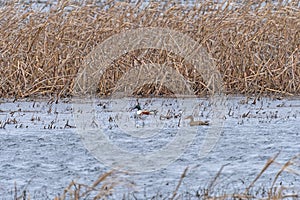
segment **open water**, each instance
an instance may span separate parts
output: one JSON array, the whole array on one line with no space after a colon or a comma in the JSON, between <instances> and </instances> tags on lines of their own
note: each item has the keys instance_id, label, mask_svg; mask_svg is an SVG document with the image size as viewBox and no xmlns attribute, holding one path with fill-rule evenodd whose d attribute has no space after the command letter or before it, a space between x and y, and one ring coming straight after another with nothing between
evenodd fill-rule
<instances>
[{"instance_id":1,"label":"open water","mask_svg":"<svg viewBox=\"0 0 300 200\"><path fill-rule=\"evenodd\" d=\"M159 113L149 116L137 117L132 109L136 103L136 99L127 99L122 102L125 106L113 108L119 102L107 99L96 99L93 105L95 116L93 120L94 126L101 129L111 143L124 149L128 152L143 155L161 149L181 133L190 129L196 130L193 140L184 147L184 151L166 165L158 158L156 163L150 163L157 167L151 171L143 170L143 163L138 167L141 171L137 173L127 170L126 166L118 166L123 172L117 173L107 179L117 183L110 199L128 198L149 199L154 198L158 199L170 197L175 189L185 168L189 167L185 176L182 180L178 193L184 199L192 199L200 197L205 188L211 188L211 194L218 195L244 191L263 169L268 160L279 153L277 158L254 184L250 191L263 193L263 189L270 188L277 174L286 162L298 155L293 162L276 180L275 186L283 186L287 187L286 193L300 195L300 98L286 99L274 99L266 98L258 99L242 97L229 97L222 118L223 126L219 128L218 137L207 155L200 157L199 153L212 126L203 126L195 128L189 126L189 120L183 119L188 113L176 99L138 99L143 109L156 109ZM104 160L109 156L94 153L87 147L78 127L78 121L76 129L76 115L73 104L67 100L56 103L50 103L44 100L30 100L13 102L9 100L1 100L0 107L0 199L13 199L17 188L17 196L21 196L23 191L32 199L51 199L62 194L71 181L90 185L102 174L111 170L112 166ZM195 116L195 120L208 120L213 124L212 112L213 108L208 99L198 99L191 114ZM143 133L155 128L158 123L161 130L159 134L142 135L133 135L137 133ZM110 156L117 164L119 157L112 152ZM168 114L171 119L164 119ZM222 166L221 174L217 175Z\"/></svg>"}]
</instances>

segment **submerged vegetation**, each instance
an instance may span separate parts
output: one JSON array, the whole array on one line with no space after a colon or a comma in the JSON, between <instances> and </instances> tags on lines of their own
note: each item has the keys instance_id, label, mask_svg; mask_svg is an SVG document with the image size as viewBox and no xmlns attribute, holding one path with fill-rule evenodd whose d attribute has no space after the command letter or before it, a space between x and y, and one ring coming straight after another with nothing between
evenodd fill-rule
<instances>
[{"instance_id":1,"label":"submerged vegetation","mask_svg":"<svg viewBox=\"0 0 300 200\"><path fill-rule=\"evenodd\" d=\"M238 1L225 1L221 3L213 3L213 1L202 1L192 5L178 4L173 2L169 3L163 1L146 3L142 1L131 3L108 1L103 3L70 1L64 0L38 7L33 3L28 4L13 2L5 3L0 9L0 49L1 53L0 62L0 97L19 98L44 95L59 97L65 97L71 95L75 77L86 55L90 53L92 49L111 36L126 30L144 27L158 27L169 28L188 35L204 47L213 58L218 69L223 77L224 87L227 93L256 94L274 94L291 95L300 93L300 17L299 0L273 2L260 0L252 2L238 3ZM154 49L142 49L125 54L114 61L108 69L99 79L99 95L111 95L117 81L135 64L148 63L169 63L188 80L197 95L202 95L207 92L206 85L201 76L201 72L195 72L190 63L186 63L183 58L170 52ZM148 95L153 94L168 94L167 89L153 83L137 89L136 94Z\"/></svg>"}]
</instances>

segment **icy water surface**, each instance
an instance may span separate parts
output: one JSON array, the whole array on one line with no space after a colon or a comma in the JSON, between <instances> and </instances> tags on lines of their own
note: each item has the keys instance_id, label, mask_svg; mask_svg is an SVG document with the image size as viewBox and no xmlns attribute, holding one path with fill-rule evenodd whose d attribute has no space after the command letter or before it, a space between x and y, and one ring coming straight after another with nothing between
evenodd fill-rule
<instances>
[{"instance_id":1,"label":"icy water surface","mask_svg":"<svg viewBox=\"0 0 300 200\"><path fill-rule=\"evenodd\" d=\"M202 126L197 128L195 138L180 157L162 169L150 172L138 173L121 173L114 176L113 180L119 183L111 198L118 199L125 194L130 199L138 198L142 199L155 197L158 199L171 196L185 168L189 167L178 192L186 196L182 198L196 198L198 192L210 186L215 194L230 193L244 190L253 181L263 168L269 158L273 157L280 152L275 164L271 165L263 174L254 185L253 190L270 187L277 173L285 162L300 153L300 99L259 99L239 97L230 97L227 102L223 128L220 133L220 137L211 152L203 158L198 157L199 151L211 126ZM0 105L0 199L13 199L15 194L15 185L19 196L25 189L32 199L52 199L56 196L61 195L72 180L90 185L103 173L108 172L111 168L98 160L91 152L87 150L77 131L73 115L73 105L69 102L62 102L50 104L45 101L27 101L13 102L3 99ZM146 154L162 148L176 137L179 132L189 127L188 120L183 119L188 113L176 99L139 99L141 106L146 109L157 109L158 113L154 116L145 116L141 118L135 116L135 111L130 109L136 104L136 99L126 99L126 105L120 110L114 109L114 102L99 98L95 103L95 118L91 125L102 129L112 143L131 153ZM285 171L279 177L275 185L283 185L289 188L289 192L300 195L300 176L293 172L300 172L300 161L298 157L289 168L290 172ZM212 106L207 99L199 99L196 106L197 112L190 112L198 119L212 121ZM130 131L138 133L148 131L158 126L162 130L159 134L145 135L141 138L123 132ZM217 179L213 182L215 177L222 166L225 166Z\"/></svg>"}]
</instances>

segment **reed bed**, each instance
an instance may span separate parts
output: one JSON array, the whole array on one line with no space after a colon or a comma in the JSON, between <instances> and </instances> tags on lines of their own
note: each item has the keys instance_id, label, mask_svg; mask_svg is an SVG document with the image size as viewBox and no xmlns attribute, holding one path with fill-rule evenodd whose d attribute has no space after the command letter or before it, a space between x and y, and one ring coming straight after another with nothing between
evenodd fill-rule
<instances>
[{"instance_id":1,"label":"reed bed","mask_svg":"<svg viewBox=\"0 0 300 200\"><path fill-rule=\"evenodd\" d=\"M11 98L20 98L42 96L66 97L73 94L74 81L85 57L98 45L106 39L115 34L131 29L146 27L156 27L169 28L188 35L200 44L212 57L223 78L225 93L254 94L271 94L294 95L300 94L300 0L282 1L266 1L260 0L242 3L235 1L226 1L222 3L215 3L211 1L196 2L192 5L179 4L175 2L168 3L163 1L146 3L142 1L128 3L109 1L104 2L85 1L81 2L63 0L51 4L46 2L37 7L35 3L20 3L14 2L4 3L0 9L0 81L0 97ZM110 95L123 74L135 65L145 63L168 63L188 80L197 95L203 95L207 93L207 84L203 80L201 73L194 72L192 65L174 53L155 49L139 49L125 54L113 62L101 77L92 77L99 79L99 85L98 94L104 96ZM149 84L137 89L135 95L152 95L173 94L168 89L157 84Z\"/></svg>"}]
</instances>

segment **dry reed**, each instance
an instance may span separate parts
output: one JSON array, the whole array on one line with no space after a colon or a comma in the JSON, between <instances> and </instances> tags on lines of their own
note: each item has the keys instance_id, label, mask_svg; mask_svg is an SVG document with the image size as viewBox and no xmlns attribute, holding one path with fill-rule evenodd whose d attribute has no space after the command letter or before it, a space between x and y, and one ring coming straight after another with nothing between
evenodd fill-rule
<instances>
[{"instance_id":1,"label":"dry reed","mask_svg":"<svg viewBox=\"0 0 300 200\"><path fill-rule=\"evenodd\" d=\"M279 176L284 172L288 172L298 176L300 175L300 171L292 170L292 168L299 168L300 166L298 162L300 158L300 153L289 160L284 164L279 164L276 160L279 154L278 152L276 155L268 160L262 170L258 174L254 180L246 187L244 191L239 192L231 194L227 193L219 195L213 194L215 192L213 186L221 175L222 171L226 165L222 166L214 178L208 186L208 188L199 193L199 190L196 194L191 194L190 198L192 199L196 198L203 199L217 200L236 199L244 200L253 199L267 199L271 200L292 199L299 199L299 194L296 188L292 189L284 185L279 184L275 184L277 181ZM72 181L69 186L65 189L64 194L54 200L62 200L66 199L68 193L68 198L76 200L84 199L88 197L95 199L103 199L118 191L112 191L116 185L120 185L120 182L111 177L114 172L113 170L102 175L90 186L82 184L76 183ZM257 181L271 165L276 165L280 166L280 169L274 178L270 188L266 194L260 194L259 191L250 191L250 189L254 187ZM170 199L184 199L181 192L178 191L181 186L183 181L188 174L188 167L186 167L181 176L173 192L170 193ZM97 190L97 195L90 195ZM74 189L70 189L73 187ZM265 195L265 197L261 196Z\"/></svg>"},{"instance_id":2,"label":"dry reed","mask_svg":"<svg viewBox=\"0 0 300 200\"><path fill-rule=\"evenodd\" d=\"M116 186L124 184L116 175L119 174L115 171L109 171L99 176L97 180L95 180L91 186L84 184L78 183L74 181L71 181L70 183L65 189L62 195L58 196L53 199L57 200L61 200L70 199L74 200L87 199L95 199L93 200L101 199L105 199L111 195L114 191L114 189ZM130 184L126 183L128 187L128 185Z\"/></svg>"},{"instance_id":3,"label":"dry reed","mask_svg":"<svg viewBox=\"0 0 300 200\"><path fill-rule=\"evenodd\" d=\"M300 161L300 154L296 155L283 164L277 162L276 160L279 154L277 154L269 159L265 165L254 179L245 189L241 188L240 191L233 193L229 193L225 191L221 194L215 194L216 190L217 180L222 175L222 171L226 165L223 165L208 185L208 188L202 190L200 189L194 193L196 191L184 191L189 194L189 199L225 200L230 199L248 200L249 199L275 200L290 199L299 199L300 195L299 187L291 187L284 184L278 183L279 176L285 177L284 172L300 176L300 171L298 170L300 166L299 159ZM114 194L120 193L117 188L118 186L130 188L134 188L135 185L131 182L121 177L125 174L114 170L101 174L91 185L84 184L76 181L71 181L69 185L66 187L61 195L55 197L54 200L63 200L68 199L72 200L91 199L111 199ZM181 176L173 192L165 191L167 194L161 194L160 198L155 196L150 199L167 199L167 196L170 196L169 199L187 199L182 192L184 189L179 190L184 180L190 174L187 166L181 175ZM270 188L255 189L254 187L257 182L268 169L275 165L281 168L280 169L273 178L269 177L270 182L271 180ZM21 191L21 195L18 195L18 190L15 183L14 193L15 199L30 199L30 194L27 190L27 186ZM130 198L130 194L122 194L124 199L138 199L134 195ZM131 174L125 173L127 175Z\"/></svg>"},{"instance_id":4,"label":"dry reed","mask_svg":"<svg viewBox=\"0 0 300 200\"><path fill-rule=\"evenodd\" d=\"M283 1L276 2L259 0L254 2L240 3L236 1L226 1L222 3L214 3L210 1L197 2L194 6L174 3L167 3L162 1L145 4L141 1L134 3L125 3L110 1L101 4L89 1L80 2L63 0L51 5L46 3L44 7L37 8L34 4L23 4L15 2L7 3L0 8L0 49L1 53L0 62L0 97L17 98L45 95L59 98L71 95L75 77L85 57L94 48L106 39L114 34L130 29L145 27L159 27L170 28L188 35L204 47L213 58L223 77L224 86L227 93L255 94L278 94L287 95L300 94L300 17L299 0ZM207 88L200 74L194 73L191 63L186 63L184 59L170 52L152 49L143 49L130 52L115 60L99 80L99 95L108 95L112 93L117 81L136 63L168 63L188 80L197 95L207 94ZM144 95L156 95L173 93L157 83L144 86L136 90L135 94Z\"/></svg>"},{"instance_id":5,"label":"dry reed","mask_svg":"<svg viewBox=\"0 0 300 200\"><path fill-rule=\"evenodd\" d=\"M300 166L299 164L300 154L297 155L288 160L285 164L279 164L276 160L279 154L278 152L276 155L268 160L262 170L258 174L254 180L247 186L243 192L239 192L231 194L227 193L220 195L215 195L212 187L221 174L221 172L226 165L223 165L212 181L209 185L207 189L205 189L200 195L198 192L197 197L200 199L221 200L234 199L244 200L253 199L283 200L281 199L299 199L299 188L289 188L289 187L277 182L280 175L284 172L288 172L298 176L300 175L300 172L292 169L293 168L299 168ZM275 176L271 185L266 194L264 194L265 187L263 190L261 195L259 191L250 191L250 189L254 187L257 181L271 165L275 164L281 167ZM182 176L179 182L180 184L185 176ZM183 174L186 175L186 169ZM176 192L178 189L176 187Z\"/></svg>"}]
</instances>

